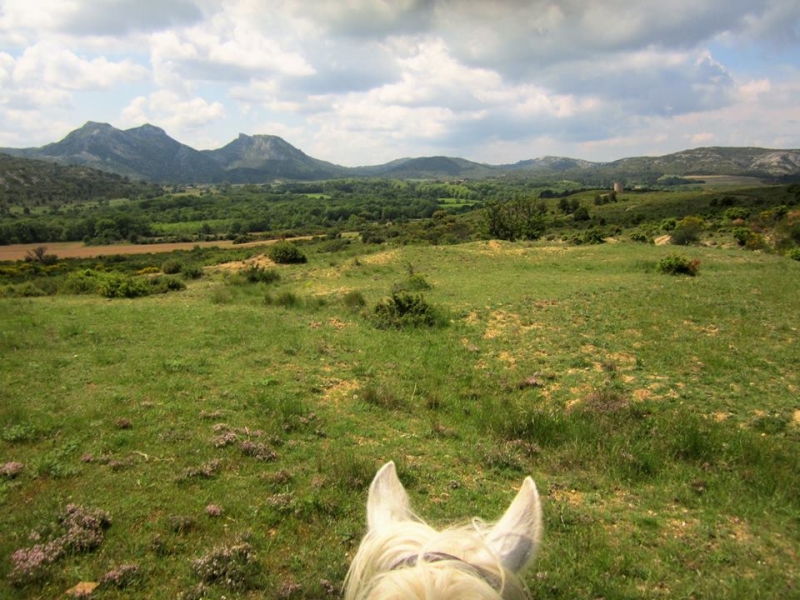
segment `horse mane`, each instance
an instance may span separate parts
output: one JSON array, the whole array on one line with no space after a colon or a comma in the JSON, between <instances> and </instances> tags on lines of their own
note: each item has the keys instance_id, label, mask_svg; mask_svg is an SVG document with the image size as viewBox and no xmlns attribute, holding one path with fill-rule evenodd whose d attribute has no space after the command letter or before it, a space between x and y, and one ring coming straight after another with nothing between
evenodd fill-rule
<instances>
[{"instance_id":1,"label":"horse mane","mask_svg":"<svg viewBox=\"0 0 800 600\"><path fill-rule=\"evenodd\" d=\"M421 521L406 521L378 534L370 532L365 536L352 563L345 582L345 600L418 600L422 599L453 600L523 600L528 597L518 576L505 568L484 542L485 533L491 527L476 519L469 525L437 531Z\"/></svg>"}]
</instances>

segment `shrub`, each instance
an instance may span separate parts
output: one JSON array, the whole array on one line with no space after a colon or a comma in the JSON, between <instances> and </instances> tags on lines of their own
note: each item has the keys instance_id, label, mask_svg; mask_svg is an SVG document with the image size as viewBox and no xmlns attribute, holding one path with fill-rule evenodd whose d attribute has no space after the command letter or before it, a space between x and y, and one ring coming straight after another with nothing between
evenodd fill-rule
<instances>
[{"instance_id":1,"label":"shrub","mask_svg":"<svg viewBox=\"0 0 800 600\"><path fill-rule=\"evenodd\" d=\"M724 218L730 221L742 220L746 220L750 215L750 211L743 207L733 207L725 210L724 213Z\"/></svg>"},{"instance_id":2,"label":"shrub","mask_svg":"<svg viewBox=\"0 0 800 600\"><path fill-rule=\"evenodd\" d=\"M181 273L184 278L188 280L198 279L202 277L204 272L202 268L193 264L188 266L184 266Z\"/></svg>"},{"instance_id":3,"label":"shrub","mask_svg":"<svg viewBox=\"0 0 800 600\"><path fill-rule=\"evenodd\" d=\"M604 235L602 231L598 228L592 227L586 231L583 235L581 239L582 243L590 245L597 244L601 244L605 242Z\"/></svg>"},{"instance_id":4,"label":"shrub","mask_svg":"<svg viewBox=\"0 0 800 600\"><path fill-rule=\"evenodd\" d=\"M656 271L660 273L675 275L684 274L692 276L696 275L699 269L700 261L697 259L692 259L682 256L673 254L663 258L656 263Z\"/></svg>"},{"instance_id":5,"label":"shrub","mask_svg":"<svg viewBox=\"0 0 800 600\"><path fill-rule=\"evenodd\" d=\"M279 264L299 264L308 262L306 256L294 244L287 242L280 242L271 246L267 253L270 259Z\"/></svg>"},{"instance_id":6,"label":"shrub","mask_svg":"<svg viewBox=\"0 0 800 600\"><path fill-rule=\"evenodd\" d=\"M267 269L258 265L250 265L242 271L242 274L248 283L273 283L280 280L280 275L278 271L274 269Z\"/></svg>"},{"instance_id":7,"label":"shrub","mask_svg":"<svg viewBox=\"0 0 800 600\"><path fill-rule=\"evenodd\" d=\"M793 248L787 252L785 256L793 260L800 261L800 248Z\"/></svg>"},{"instance_id":8,"label":"shrub","mask_svg":"<svg viewBox=\"0 0 800 600\"><path fill-rule=\"evenodd\" d=\"M0 296L5 297L38 297L47 295L47 292L32 282L25 282L18 285L10 285L4 287Z\"/></svg>"},{"instance_id":9,"label":"shrub","mask_svg":"<svg viewBox=\"0 0 800 600\"><path fill-rule=\"evenodd\" d=\"M384 329L422 326L434 327L440 319L433 307L426 301L422 295L416 295L405 292L395 292L389 297L379 301L374 310L374 322L376 327Z\"/></svg>"},{"instance_id":10,"label":"shrub","mask_svg":"<svg viewBox=\"0 0 800 600\"><path fill-rule=\"evenodd\" d=\"M664 231L673 231L677 224L676 218L669 218L665 219L660 223L659 228Z\"/></svg>"},{"instance_id":11,"label":"shrub","mask_svg":"<svg viewBox=\"0 0 800 600\"><path fill-rule=\"evenodd\" d=\"M176 274L180 273L183 269L183 264L179 261L174 259L170 259L161 264L161 271L165 274Z\"/></svg>"},{"instance_id":12,"label":"shrub","mask_svg":"<svg viewBox=\"0 0 800 600\"><path fill-rule=\"evenodd\" d=\"M763 235L756 233L751 233L748 237L745 244L745 248L749 250L758 250L763 249L767 247L767 243Z\"/></svg>"},{"instance_id":13,"label":"shrub","mask_svg":"<svg viewBox=\"0 0 800 600\"><path fill-rule=\"evenodd\" d=\"M704 226L703 221L700 217L689 216L682 219L677 223L671 235L672 240L672 244L679 245L688 245L697 241Z\"/></svg>"},{"instance_id":14,"label":"shrub","mask_svg":"<svg viewBox=\"0 0 800 600\"><path fill-rule=\"evenodd\" d=\"M745 246L749 238L752 234L749 228L743 227L738 227L733 230L732 234L735 240L739 246Z\"/></svg>"},{"instance_id":15,"label":"shrub","mask_svg":"<svg viewBox=\"0 0 800 600\"><path fill-rule=\"evenodd\" d=\"M107 298L134 298L148 295L150 292L150 287L145 280L117 274L111 274L99 280L98 289L99 294Z\"/></svg>"},{"instance_id":16,"label":"shrub","mask_svg":"<svg viewBox=\"0 0 800 600\"><path fill-rule=\"evenodd\" d=\"M162 277L156 277L149 280L148 281L150 288L150 293L166 293L172 291L181 291L186 289L186 283L175 277L166 276Z\"/></svg>"}]
</instances>

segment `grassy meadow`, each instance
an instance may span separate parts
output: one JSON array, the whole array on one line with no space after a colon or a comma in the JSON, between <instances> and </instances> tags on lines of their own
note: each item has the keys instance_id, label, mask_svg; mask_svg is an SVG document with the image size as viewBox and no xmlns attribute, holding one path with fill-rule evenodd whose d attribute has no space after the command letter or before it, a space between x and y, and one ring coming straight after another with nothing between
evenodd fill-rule
<instances>
[{"instance_id":1,"label":"grassy meadow","mask_svg":"<svg viewBox=\"0 0 800 600\"><path fill-rule=\"evenodd\" d=\"M654 266L676 249L628 242L591 245L483 241L451 246L350 246L339 252L323 252L321 244L304 246L309 263L276 266L259 259L274 276L250 283L236 263L213 266L182 291L131 300L67 295L0 300L0 598L56 598L80 582L101 582L92 598L336 598L364 528L366 488L379 465L393 459L419 513L436 525L500 517L525 475L532 475L542 493L546 528L542 552L524 579L535 598L800 598L800 263L775 255L718 247L684 247L677 252L700 264L696 277L661 275ZM376 328L374 306L398 289L421 295L435 311L434 327ZM67 506L88 511L77 534Z\"/></svg>"}]
</instances>

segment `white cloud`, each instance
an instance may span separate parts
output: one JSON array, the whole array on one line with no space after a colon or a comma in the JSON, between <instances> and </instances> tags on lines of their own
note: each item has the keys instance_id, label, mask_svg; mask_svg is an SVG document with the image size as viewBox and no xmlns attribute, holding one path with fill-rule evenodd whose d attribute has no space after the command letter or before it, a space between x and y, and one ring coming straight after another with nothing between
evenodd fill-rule
<instances>
[{"instance_id":1,"label":"white cloud","mask_svg":"<svg viewBox=\"0 0 800 600\"><path fill-rule=\"evenodd\" d=\"M181 141L207 144L268 126L289 133L322 158L348 164L386 161L401 155L456 154L492 163L494 157L507 162L542 154L628 153L675 150L688 143L752 144L759 140L798 144L797 84L800 79L800 0L679 0L657 3L646 0L507 0L492 3L481 0L323 0L313 3L293 0L0 0L0 123L10 134L46 142L66 123L74 128L102 113L134 126L146 121L167 129ZM16 110L34 116L34 120L19 119Z\"/></svg>"},{"instance_id":2,"label":"white cloud","mask_svg":"<svg viewBox=\"0 0 800 600\"><path fill-rule=\"evenodd\" d=\"M166 130L172 131L177 135L199 129L221 119L225 116L225 108L219 101L209 102L202 98L196 97L187 98L170 91L162 90L147 96L138 96L133 101L121 111L121 119L124 125L131 127L146 123L157 124Z\"/></svg>"},{"instance_id":3,"label":"white cloud","mask_svg":"<svg viewBox=\"0 0 800 600\"><path fill-rule=\"evenodd\" d=\"M48 86L63 90L79 90L106 89L118 83L130 82L144 79L148 70L128 59L117 62L111 61L104 57L86 58L77 55L71 51L50 43L41 43L28 47L19 58L15 60L12 79L15 84L35 84L39 86Z\"/></svg>"}]
</instances>

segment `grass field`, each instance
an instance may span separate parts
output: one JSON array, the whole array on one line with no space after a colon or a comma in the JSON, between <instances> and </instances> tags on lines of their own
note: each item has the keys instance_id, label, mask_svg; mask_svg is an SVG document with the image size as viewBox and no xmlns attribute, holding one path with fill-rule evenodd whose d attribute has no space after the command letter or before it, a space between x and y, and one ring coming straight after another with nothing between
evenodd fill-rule
<instances>
[{"instance_id":1,"label":"grass field","mask_svg":"<svg viewBox=\"0 0 800 600\"><path fill-rule=\"evenodd\" d=\"M247 283L233 264L214 267L184 291L125 301L78 295L0 301L0 598L55 598L82 581L103 582L92 598L337 598L350 560L364 531L366 488L377 467L393 458L416 507L436 525L500 516L526 474L533 475L543 495L546 534L541 555L524 579L536 598L784 598L800 596L800 341L800 263L779 256L718 248L685 247L679 253L701 262L697 277L659 275L655 263L675 249L628 243L578 246L492 242L452 246L350 247L345 252L321 253L308 246L308 264L274 267L281 277L273 283ZM430 328L380 329L373 326L372 309L387 293L419 288L445 324ZM106 511L111 526L73 542L67 505Z\"/></svg>"}]
</instances>

